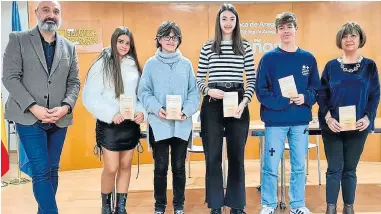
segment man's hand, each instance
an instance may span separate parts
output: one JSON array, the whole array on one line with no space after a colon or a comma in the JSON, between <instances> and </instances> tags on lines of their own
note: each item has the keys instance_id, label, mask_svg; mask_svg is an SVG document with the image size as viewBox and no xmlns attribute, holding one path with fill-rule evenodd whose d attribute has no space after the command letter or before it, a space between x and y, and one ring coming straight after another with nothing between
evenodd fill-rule
<instances>
[{"instance_id":1,"label":"man's hand","mask_svg":"<svg viewBox=\"0 0 381 214\"><path fill-rule=\"evenodd\" d=\"M60 119L66 115L69 111L69 107L65 105L65 106L56 107L52 109L48 109L48 113L50 114L50 123L55 123Z\"/></svg>"},{"instance_id":2,"label":"man's hand","mask_svg":"<svg viewBox=\"0 0 381 214\"><path fill-rule=\"evenodd\" d=\"M45 123L49 123L50 119L50 113L47 111L50 110L46 108L35 104L28 110L39 120L40 120Z\"/></svg>"},{"instance_id":3,"label":"man's hand","mask_svg":"<svg viewBox=\"0 0 381 214\"><path fill-rule=\"evenodd\" d=\"M303 94L299 94L298 96L294 97L291 98L291 101L297 105L301 105L304 104L305 101L304 96Z\"/></svg>"}]
</instances>

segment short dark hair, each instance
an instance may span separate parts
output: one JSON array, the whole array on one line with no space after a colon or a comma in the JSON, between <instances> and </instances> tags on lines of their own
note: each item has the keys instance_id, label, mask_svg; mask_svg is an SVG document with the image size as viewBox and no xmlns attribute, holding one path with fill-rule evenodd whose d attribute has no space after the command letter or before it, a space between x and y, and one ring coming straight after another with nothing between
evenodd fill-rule
<instances>
[{"instance_id":1,"label":"short dark hair","mask_svg":"<svg viewBox=\"0 0 381 214\"><path fill-rule=\"evenodd\" d=\"M278 27L281 25L285 24L292 23L295 28L297 28L297 19L295 14L290 12L284 12L276 15L275 24L276 30L278 30Z\"/></svg>"},{"instance_id":2,"label":"short dark hair","mask_svg":"<svg viewBox=\"0 0 381 214\"><path fill-rule=\"evenodd\" d=\"M156 46L157 48L161 48L161 43L160 45L159 41L162 37L170 35L171 31L172 32L178 37L178 44L176 48L178 48L180 45L182 41L182 34L180 28L175 22L171 21L166 21L162 23L158 28L155 40L156 40Z\"/></svg>"},{"instance_id":3,"label":"short dark hair","mask_svg":"<svg viewBox=\"0 0 381 214\"><path fill-rule=\"evenodd\" d=\"M359 47L357 48L361 48L365 45L366 41L366 35L365 33L360 26L360 25L354 22L348 22L341 27L337 33L336 38L336 46L340 49L342 49L342 38L347 35L350 34L356 34L360 36L360 40Z\"/></svg>"}]
</instances>

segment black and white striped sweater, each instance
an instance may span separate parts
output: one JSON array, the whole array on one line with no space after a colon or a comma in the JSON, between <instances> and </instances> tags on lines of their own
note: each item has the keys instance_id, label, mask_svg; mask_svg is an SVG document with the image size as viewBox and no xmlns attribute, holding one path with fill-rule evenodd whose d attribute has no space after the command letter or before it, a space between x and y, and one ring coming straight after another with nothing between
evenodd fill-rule
<instances>
[{"instance_id":1,"label":"black and white striped sweater","mask_svg":"<svg viewBox=\"0 0 381 214\"><path fill-rule=\"evenodd\" d=\"M200 53L197 76L197 84L200 90L205 95L209 89L206 83L206 79L208 72L209 74L208 83L227 82L243 83L243 72L247 73L246 74L246 79L247 83L244 96L251 100L254 93L256 77L254 66L254 62L252 49L248 41L243 41L245 51L245 55L234 55L232 47L232 41L221 41L221 48L222 52L220 56L216 53L212 52L211 48L213 41L208 41L202 48Z\"/></svg>"}]
</instances>

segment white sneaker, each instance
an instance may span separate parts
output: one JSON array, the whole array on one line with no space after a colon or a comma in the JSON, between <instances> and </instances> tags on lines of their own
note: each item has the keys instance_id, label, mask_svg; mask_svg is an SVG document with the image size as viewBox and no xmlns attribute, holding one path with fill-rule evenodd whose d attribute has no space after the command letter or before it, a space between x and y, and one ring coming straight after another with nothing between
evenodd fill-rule
<instances>
[{"instance_id":1,"label":"white sneaker","mask_svg":"<svg viewBox=\"0 0 381 214\"><path fill-rule=\"evenodd\" d=\"M312 214L307 207L300 207L302 208L292 209L290 210L290 214Z\"/></svg>"},{"instance_id":2,"label":"white sneaker","mask_svg":"<svg viewBox=\"0 0 381 214\"><path fill-rule=\"evenodd\" d=\"M263 206L262 211L261 209L260 214L274 214L275 210L275 209L271 207Z\"/></svg>"}]
</instances>

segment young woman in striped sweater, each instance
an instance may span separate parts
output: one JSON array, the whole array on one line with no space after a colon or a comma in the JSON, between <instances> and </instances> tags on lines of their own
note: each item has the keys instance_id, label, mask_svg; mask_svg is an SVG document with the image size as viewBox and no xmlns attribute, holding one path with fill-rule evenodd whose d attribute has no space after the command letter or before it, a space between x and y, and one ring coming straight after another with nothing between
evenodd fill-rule
<instances>
[{"instance_id":1,"label":"young woman in striped sweater","mask_svg":"<svg viewBox=\"0 0 381 214\"><path fill-rule=\"evenodd\" d=\"M215 36L214 40L208 42L202 47L199 60L197 79L197 83L200 90L204 95L203 103L201 109L201 135L205 153L206 163L206 202L211 209L210 213L215 214L221 213L221 208L225 206L231 207L231 213L242 214L246 204L245 187L244 155L250 118L249 111L247 106L251 99L254 92L255 84L255 78L254 63L252 49L249 43L241 38L238 14L232 4L224 4L220 8L216 18ZM237 92L239 103L234 117L224 117L223 108L223 100L225 92ZM227 143L227 150L229 162L227 186L226 195L224 194L222 168L221 170L223 138L226 135ZM244 89L243 73L246 72L246 78L247 84ZM208 85L206 82L206 77L209 72Z\"/></svg>"}]
</instances>

